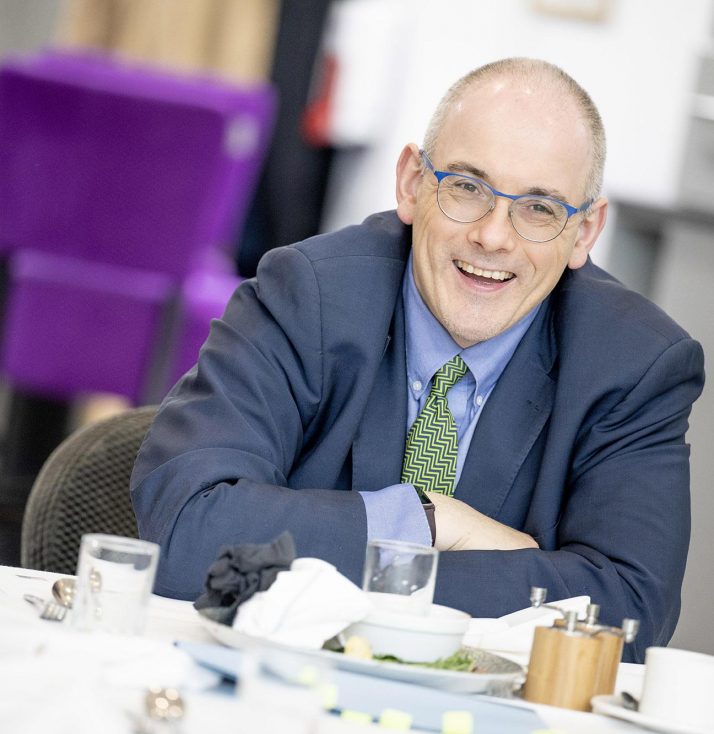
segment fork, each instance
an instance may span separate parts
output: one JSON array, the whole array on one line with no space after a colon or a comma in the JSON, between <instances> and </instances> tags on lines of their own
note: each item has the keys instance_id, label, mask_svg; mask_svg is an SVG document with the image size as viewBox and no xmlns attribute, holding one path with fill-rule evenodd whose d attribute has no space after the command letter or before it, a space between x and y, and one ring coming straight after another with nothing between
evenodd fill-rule
<instances>
[{"instance_id":1,"label":"fork","mask_svg":"<svg viewBox=\"0 0 714 734\"><path fill-rule=\"evenodd\" d=\"M24 594L24 599L40 611L39 615L40 619L51 621L62 621L67 613L67 608L53 601L49 601L32 594Z\"/></svg>"}]
</instances>

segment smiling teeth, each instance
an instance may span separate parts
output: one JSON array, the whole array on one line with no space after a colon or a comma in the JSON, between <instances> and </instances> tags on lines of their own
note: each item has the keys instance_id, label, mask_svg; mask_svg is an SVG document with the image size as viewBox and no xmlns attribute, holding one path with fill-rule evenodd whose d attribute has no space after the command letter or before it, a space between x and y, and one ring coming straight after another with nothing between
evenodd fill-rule
<instances>
[{"instance_id":1,"label":"smiling teeth","mask_svg":"<svg viewBox=\"0 0 714 734\"><path fill-rule=\"evenodd\" d=\"M490 271L474 267L467 263L457 259L456 263L458 268L464 271L478 276L501 281L508 280L516 276L515 274L509 271Z\"/></svg>"}]
</instances>

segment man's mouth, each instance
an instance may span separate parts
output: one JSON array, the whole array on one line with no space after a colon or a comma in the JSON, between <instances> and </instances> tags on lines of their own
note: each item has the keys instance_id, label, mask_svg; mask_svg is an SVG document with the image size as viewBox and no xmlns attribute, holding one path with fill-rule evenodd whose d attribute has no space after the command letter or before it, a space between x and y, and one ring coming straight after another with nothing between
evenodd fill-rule
<instances>
[{"instance_id":1,"label":"man's mouth","mask_svg":"<svg viewBox=\"0 0 714 734\"><path fill-rule=\"evenodd\" d=\"M486 270L475 267L461 260L456 260L455 263L458 269L467 276L475 280L499 281L502 282L508 281L516 277L514 273L509 271L495 270Z\"/></svg>"}]
</instances>

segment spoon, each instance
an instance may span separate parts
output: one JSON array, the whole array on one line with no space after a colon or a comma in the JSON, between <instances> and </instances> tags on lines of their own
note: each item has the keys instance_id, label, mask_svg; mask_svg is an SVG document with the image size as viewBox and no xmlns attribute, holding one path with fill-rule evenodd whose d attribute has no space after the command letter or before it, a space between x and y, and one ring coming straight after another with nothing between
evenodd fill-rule
<instances>
[{"instance_id":1,"label":"spoon","mask_svg":"<svg viewBox=\"0 0 714 734\"><path fill-rule=\"evenodd\" d=\"M72 608L76 586L74 578L60 578L53 583L52 588L52 593L55 599L63 606L67 608Z\"/></svg>"},{"instance_id":2,"label":"spoon","mask_svg":"<svg viewBox=\"0 0 714 734\"><path fill-rule=\"evenodd\" d=\"M638 711L639 705L639 700L629 693L625 691L621 691L621 696L624 708L630 710L634 711Z\"/></svg>"},{"instance_id":3,"label":"spoon","mask_svg":"<svg viewBox=\"0 0 714 734\"><path fill-rule=\"evenodd\" d=\"M62 605L68 608L72 608L76 591L76 580L71 577L63 577L54 582L52 586L52 593L55 599ZM91 592L97 592L101 590L102 583L100 573L95 569L91 569L89 576L89 583Z\"/></svg>"}]
</instances>

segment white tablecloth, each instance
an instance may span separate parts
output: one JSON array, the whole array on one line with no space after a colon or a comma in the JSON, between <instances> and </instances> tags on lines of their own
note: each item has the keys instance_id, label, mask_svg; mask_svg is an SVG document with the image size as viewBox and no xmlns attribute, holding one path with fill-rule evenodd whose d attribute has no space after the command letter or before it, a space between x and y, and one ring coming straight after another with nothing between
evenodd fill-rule
<instances>
[{"instance_id":1,"label":"white tablecloth","mask_svg":"<svg viewBox=\"0 0 714 734\"><path fill-rule=\"evenodd\" d=\"M142 693L148 685L179 685L188 703L181 733L253 731L258 732L301 732L295 714L282 712L279 706L254 706L238 697L212 692L218 679L172 645L175 640L213 643L190 603L152 596L147 629L142 638L101 637L76 633L63 624L40 621L32 607L21 598L25 592L50 599L55 574L0 565L0 732L75 734L94 732L126 734L133 729L125 711L139 712ZM549 727L564 732L636 732L637 727L611 718L515 701L504 705L532 707ZM325 733L385 731L379 727L357 724L323 713L311 732ZM621 664L616 688L640 695L643 665Z\"/></svg>"}]
</instances>

